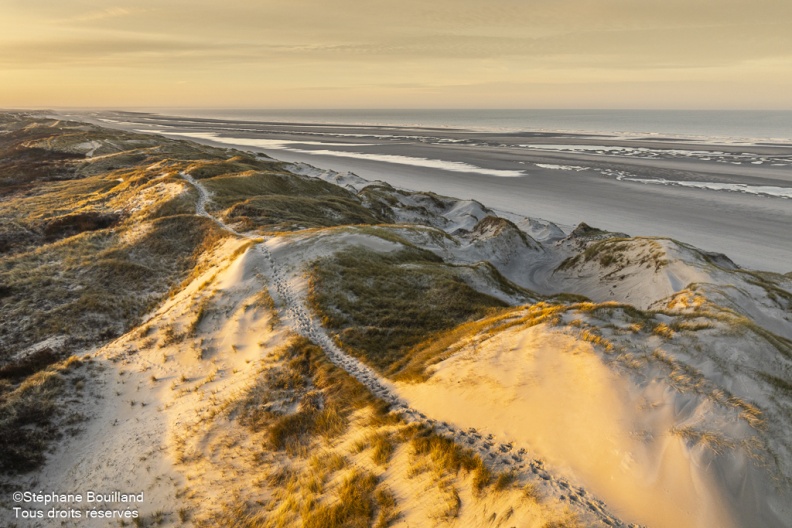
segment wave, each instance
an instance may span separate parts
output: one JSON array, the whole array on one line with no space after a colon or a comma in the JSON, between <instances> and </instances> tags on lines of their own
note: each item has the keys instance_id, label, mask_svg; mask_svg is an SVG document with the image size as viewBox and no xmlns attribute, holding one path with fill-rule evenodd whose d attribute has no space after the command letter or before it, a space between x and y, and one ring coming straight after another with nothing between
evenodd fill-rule
<instances>
[{"instance_id":1,"label":"wave","mask_svg":"<svg viewBox=\"0 0 792 528\"><path fill-rule=\"evenodd\" d=\"M524 171L514 170L488 169L467 163L428 158L399 155L376 154L322 149L308 150L289 147L293 144L307 144L327 146L363 146L367 144L332 143L303 141L289 141L249 138L221 137L211 132L166 132L148 129L139 129L138 132L154 133L187 137L197 139L204 139L226 144L244 146L251 146L263 148L283 150L303 154L352 158L436 169L454 172L472 173L500 177L521 177L525 175Z\"/></svg>"},{"instance_id":2,"label":"wave","mask_svg":"<svg viewBox=\"0 0 792 528\"><path fill-rule=\"evenodd\" d=\"M628 181L646 184L684 187L711 190L737 192L762 196L778 197L788 199L792 199L792 188L772 186L751 185L736 183L703 182L691 181L687 181L667 180L662 178L646 179L631 177L624 174L620 174L615 177L620 181Z\"/></svg>"}]
</instances>

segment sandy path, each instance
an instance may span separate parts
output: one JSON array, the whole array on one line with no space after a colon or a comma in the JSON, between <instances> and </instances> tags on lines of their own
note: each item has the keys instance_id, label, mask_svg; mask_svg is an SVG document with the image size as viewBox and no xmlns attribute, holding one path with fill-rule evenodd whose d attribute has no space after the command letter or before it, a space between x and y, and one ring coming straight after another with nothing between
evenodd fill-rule
<instances>
[{"instance_id":1,"label":"sandy path","mask_svg":"<svg viewBox=\"0 0 792 528\"><path fill-rule=\"evenodd\" d=\"M267 265L265 274L275 288L274 297L281 310L281 320L287 323L293 331L309 339L321 347L333 363L346 371L369 389L373 394L389 403L394 411L401 415L406 421L423 423L439 434L452 438L458 443L477 452L495 470L515 471L538 481L549 494L569 501L570 505L576 506L581 519L589 525L618 526L628 526L609 512L604 502L592 497L585 489L573 485L563 478L558 478L546 470L542 461L528 457L525 449L515 449L511 443L498 443L493 435L473 428L465 431L450 424L433 419L414 407L410 407L399 396L390 382L382 378L370 368L341 350L321 326L317 318L311 314L300 295L296 292L288 273L283 270L265 242L257 244L251 249L260 253ZM200 195L196 208L196 214L209 217L231 233L250 239L259 238L239 233L225 223L209 214L206 209L206 204L210 199L209 193L198 181L186 174L181 175L194 186Z\"/></svg>"}]
</instances>

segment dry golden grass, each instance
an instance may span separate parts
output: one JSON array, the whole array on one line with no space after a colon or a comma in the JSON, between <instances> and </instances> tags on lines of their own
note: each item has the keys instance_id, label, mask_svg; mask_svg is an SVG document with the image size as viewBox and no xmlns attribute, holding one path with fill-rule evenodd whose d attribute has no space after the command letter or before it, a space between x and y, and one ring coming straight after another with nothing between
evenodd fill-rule
<instances>
[{"instance_id":1,"label":"dry golden grass","mask_svg":"<svg viewBox=\"0 0 792 528\"><path fill-rule=\"evenodd\" d=\"M377 464L383 466L387 465L394 451L395 446L390 432L386 431L381 431L375 435L370 439L372 450L372 460Z\"/></svg>"},{"instance_id":2,"label":"dry golden grass","mask_svg":"<svg viewBox=\"0 0 792 528\"><path fill-rule=\"evenodd\" d=\"M210 419L225 419L243 426L251 437L250 445L255 446L253 459L259 472L254 485L269 498L253 500L256 495L241 491L211 515L197 515L197 526L371 526L388 527L398 516L396 498L387 486L371 471L353 461L355 454L343 439L353 435L348 426L353 422L360 427L371 427L374 434L370 438L374 458L385 464L398 439L389 432L404 427L403 423L382 417L373 420L367 417L388 413L387 409L353 378L328 361L321 350L302 338L296 338L268 359L269 366L262 371L257 381L248 391L233 398L225 406L226 412ZM333 408L341 427L328 435L328 425L322 423L322 411ZM196 463L185 455L180 463ZM230 426L223 423L223 431Z\"/></svg>"},{"instance_id":3,"label":"dry golden grass","mask_svg":"<svg viewBox=\"0 0 792 528\"><path fill-rule=\"evenodd\" d=\"M349 416L354 410L374 404L374 397L356 380L330 363L320 348L303 338L296 338L279 353L284 360L280 367L273 367L263 371L259 380L234 406L240 423L256 432L265 432L268 445L274 450L286 450L291 453L299 453L318 436L329 439L344 433L349 423Z\"/></svg>"},{"instance_id":4,"label":"dry golden grass","mask_svg":"<svg viewBox=\"0 0 792 528\"><path fill-rule=\"evenodd\" d=\"M360 470L355 470L345 479L337 493L337 500L329 504L322 503L311 509L303 519L302 526L306 528L334 528L362 526L372 526L377 508L377 496L376 492L378 481L374 475Z\"/></svg>"},{"instance_id":5,"label":"dry golden grass","mask_svg":"<svg viewBox=\"0 0 792 528\"><path fill-rule=\"evenodd\" d=\"M671 327L664 323L658 323L653 327L652 333L665 339L672 339L674 336L674 332Z\"/></svg>"},{"instance_id":6,"label":"dry golden grass","mask_svg":"<svg viewBox=\"0 0 792 528\"><path fill-rule=\"evenodd\" d=\"M491 482L491 473L484 463L481 457L469 450L461 447L452 440L424 429L417 432L410 442L413 455L416 459L425 459L431 462L433 470L441 477L458 474L461 470L473 474L474 489L481 491Z\"/></svg>"},{"instance_id":7,"label":"dry golden grass","mask_svg":"<svg viewBox=\"0 0 792 528\"><path fill-rule=\"evenodd\" d=\"M735 448L738 444L725 436L714 431L704 431L690 427L672 428L671 433L684 439L691 445L700 445L712 451L717 454L721 454L728 450Z\"/></svg>"}]
</instances>

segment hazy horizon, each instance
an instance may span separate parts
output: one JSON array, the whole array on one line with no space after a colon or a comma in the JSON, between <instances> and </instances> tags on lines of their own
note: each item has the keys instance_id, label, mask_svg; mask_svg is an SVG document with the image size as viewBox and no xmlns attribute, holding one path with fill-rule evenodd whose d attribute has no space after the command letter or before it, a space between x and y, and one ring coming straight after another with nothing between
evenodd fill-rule
<instances>
[{"instance_id":1,"label":"hazy horizon","mask_svg":"<svg viewBox=\"0 0 792 528\"><path fill-rule=\"evenodd\" d=\"M540 2L447 0L427 4L413 0L398 2L343 0L329 4L311 0L299 3L226 1L222 5L204 0L189 3L143 0L133 4L79 0L27 2L9 0L0 23L0 108L169 108L391 109L444 108L792 110L792 4L783 0L663 1L629 2L625 0Z\"/></svg>"},{"instance_id":2,"label":"hazy horizon","mask_svg":"<svg viewBox=\"0 0 792 528\"><path fill-rule=\"evenodd\" d=\"M297 111L301 112L320 111L354 112L375 111L536 111L550 112L555 111L605 112L609 111L638 112L710 112L714 113L723 112L744 113L769 112L792 113L792 108L695 108L673 107L662 108L642 107L534 107L526 106L502 107L472 106L468 107L412 106L397 107L375 106L368 107L342 106L337 107L325 106L280 107L274 106L222 106L208 105L204 106L148 105L113 105L101 106L59 105L0 106L0 111L52 110L91 111L125 111L142 113L175 110L228 111L269 111L280 112Z\"/></svg>"}]
</instances>

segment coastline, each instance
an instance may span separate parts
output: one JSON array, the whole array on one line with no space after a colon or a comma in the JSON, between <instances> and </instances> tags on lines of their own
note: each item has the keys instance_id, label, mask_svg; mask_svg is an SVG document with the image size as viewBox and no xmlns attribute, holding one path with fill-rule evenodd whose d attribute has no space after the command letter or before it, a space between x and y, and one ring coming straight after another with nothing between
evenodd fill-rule
<instances>
[{"instance_id":1,"label":"coastline","mask_svg":"<svg viewBox=\"0 0 792 528\"><path fill-rule=\"evenodd\" d=\"M278 124L124 113L80 115L103 126L161 134L174 139L187 139L210 145L254 151L283 161L305 163L340 172L350 171L370 180L381 180L397 187L477 200L491 207L568 226L584 222L607 230L624 231L631 235L670 237L712 251L726 254L741 266L782 273L792 272L792 236L784 226L792 225L792 200L782 197L792 191L792 145L713 145L668 138L626 140L618 137L530 132L499 134L450 129L336 126L317 124ZM762 191L768 188L782 196L768 196Z\"/></svg>"},{"instance_id":2,"label":"coastline","mask_svg":"<svg viewBox=\"0 0 792 528\"><path fill-rule=\"evenodd\" d=\"M97 341L77 332L97 329L92 309L70 311L88 324L70 324L90 347L64 363L90 399L63 402L89 417L84 430L63 441L39 472L11 482L29 487L43 478L56 489L75 489L75 481L102 491L126 481L122 492L156 491L157 501L142 506L142 515L227 519L241 501L249 501L255 515L268 516L262 492L238 486L287 463L314 472L306 455L261 441L270 431L251 431L224 412L228 405L276 402L266 371L313 352L351 376L417 435L416 424L451 445L469 448L493 474L494 488L482 497L452 468L462 510L459 526L482 525L468 505L499 514L536 518L536 511L506 504L515 481L527 487L549 515L567 515L569 505L585 526L750 526L787 527L790 465L787 373L790 354L790 276L739 270L726 258L666 239L631 238L582 225L566 233L553 224L511 215L499 218L480 202L396 189L348 174L281 162L249 152L103 129L80 123L51 121L18 128L17 142L28 150L42 144L76 159L83 180L107 190L87 194L95 209L124 206L132 214L110 232L66 237L66 241L19 253L28 276L6 270L15 323L4 328L24 354L66 336L31 333L28 314L41 314L23 285L55 285L54 294L86 277L85 300L99 291L117 304L140 300L126 327ZM412 479L410 447L396 448L382 465L355 446L375 426L395 440L394 420L370 422L365 418L321 445L396 490L408 526L435 515L412 498L426 496L428 488ZM136 280L147 284L176 251L166 244L182 241L191 224L211 229L213 249L202 249L198 267L185 260L187 277L161 286L161 301L153 312ZM41 269L42 254L56 260L64 247L85 250L87 263L61 278ZM67 182L41 185L43 197L81 209L85 186ZM537 182L540 178L489 176L473 172L411 167L419 174L449 172L445 185L459 179L490 183ZM23 225L37 212L35 191L7 204L7 216ZM624 181L571 168L550 168L537 167L618 190ZM124 256L139 267L112 260L110 271L89 267L107 255ZM403 339L424 340L418 352L394 353ZM286 357L276 347L292 338L305 340ZM24 134L64 130L34 144ZM223 430L223 450L202 442ZM185 477L198 494L186 497L178 490ZM269 424L292 419L288 413L263 415ZM84 244L98 235L120 248ZM303 496L303 489L289 489L277 501ZM305 397L315 397L318 380L306 384ZM481 168L508 171L483 158ZM301 445L318 435L298 431ZM357 331L361 352L348 348ZM92 445L90 461L77 446ZM232 499L206 502L217 493ZM226 463L241 457L256 464Z\"/></svg>"}]
</instances>

